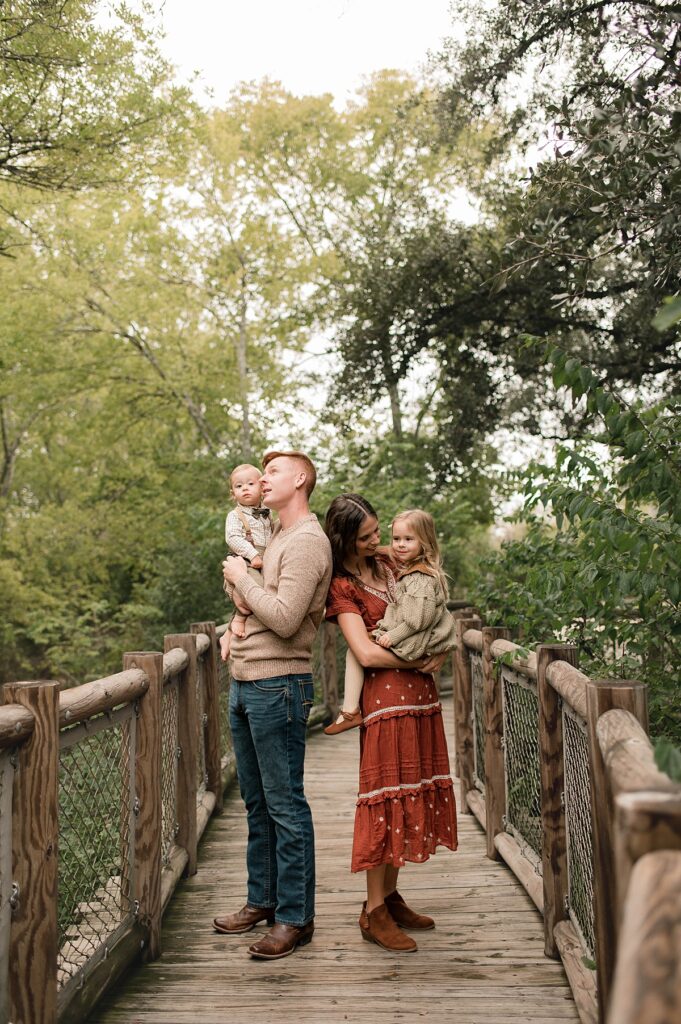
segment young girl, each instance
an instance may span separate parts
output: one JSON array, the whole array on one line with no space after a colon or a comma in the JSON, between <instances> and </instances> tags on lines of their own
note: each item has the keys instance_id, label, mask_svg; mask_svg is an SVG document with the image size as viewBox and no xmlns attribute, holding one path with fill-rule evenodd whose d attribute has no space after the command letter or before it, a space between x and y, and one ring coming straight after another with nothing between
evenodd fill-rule
<instances>
[{"instance_id":1,"label":"young girl","mask_svg":"<svg viewBox=\"0 0 681 1024\"><path fill-rule=\"evenodd\" d=\"M455 646L454 621L446 606L448 591L446 578L441 567L439 547L433 517L423 510L413 509L398 514L391 524L392 542L388 550L399 571L394 602L387 605L385 614L372 633L376 642L406 661L415 661L425 656L447 652ZM359 705L365 671L349 649L346 660L344 700L338 719L324 730L327 734L333 735L361 725L362 717Z\"/></svg>"}]
</instances>

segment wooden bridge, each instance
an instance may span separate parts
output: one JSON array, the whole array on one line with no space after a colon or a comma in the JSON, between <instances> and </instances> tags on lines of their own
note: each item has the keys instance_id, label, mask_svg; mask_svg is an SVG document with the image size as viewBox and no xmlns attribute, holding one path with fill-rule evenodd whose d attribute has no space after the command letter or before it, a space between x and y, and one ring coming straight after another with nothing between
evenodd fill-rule
<instances>
[{"instance_id":1,"label":"wooden bridge","mask_svg":"<svg viewBox=\"0 0 681 1024\"><path fill-rule=\"evenodd\" d=\"M462 1023L607 1021L611 1024L676 1024L681 1018L681 788L656 769L646 731L646 692L640 683L592 681L578 671L573 647L543 645L530 654L509 641L508 634L460 610L453 697L444 697L450 742L460 780L460 850L405 869L403 889L416 906L437 918L436 930L418 936L419 953L401 958L362 942L357 923L364 877L348 872L357 772L357 734L327 739L318 726L337 704L335 627L325 625L316 662L322 705L312 713L306 777L317 833L318 873L317 929L313 943L272 967L245 955L252 935L226 937L212 933L212 916L241 906L245 891L245 817L235 788L225 700L230 682L218 662L215 625L196 623L190 633L165 637L164 653L127 654L119 675L61 692L53 682L7 684L0 713L0 1024L50 1024L56 1020L138 1024L264 1020L388 1021L420 1016Z\"/></svg>"}]
</instances>

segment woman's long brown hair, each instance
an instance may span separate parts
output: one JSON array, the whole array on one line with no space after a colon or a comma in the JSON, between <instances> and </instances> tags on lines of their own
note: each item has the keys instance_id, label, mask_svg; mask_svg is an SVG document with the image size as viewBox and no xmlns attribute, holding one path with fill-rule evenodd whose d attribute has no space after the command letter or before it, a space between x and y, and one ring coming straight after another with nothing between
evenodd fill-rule
<instances>
[{"instance_id":1,"label":"woman's long brown hair","mask_svg":"<svg viewBox=\"0 0 681 1024\"><path fill-rule=\"evenodd\" d=\"M376 515L375 510L365 498L355 493L346 493L338 496L332 501L326 513L325 530L331 546L333 562L333 571L334 575L353 579L353 575L345 566L346 557L356 554L356 538L362 524L367 517ZM377 559L368 557L367 562L374 574L383 575L377 569Z\"/></svg>"}]
</instances>

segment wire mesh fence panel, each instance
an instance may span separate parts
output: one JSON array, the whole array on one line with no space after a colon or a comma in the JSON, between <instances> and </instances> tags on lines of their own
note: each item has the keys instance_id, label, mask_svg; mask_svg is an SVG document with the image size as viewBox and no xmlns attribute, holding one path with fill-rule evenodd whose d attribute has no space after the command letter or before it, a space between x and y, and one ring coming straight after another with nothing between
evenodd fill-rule
<instances>
[{"instance_id":1,"label":"wire mesh fence panel","mask_svg":"<svg viewBox=\"0 0 681 1024\"><path fill-rule=\"evenodd\" d=\"M563 726L565 787L564 793L567 837L568 887L569 916L579 935L586 954L593 959L595 947L593 855L589 763L586 722L564 703L562 713Z\"/></svg>"},{"instance_id":2,"label":"wire mesh fence panel","mask_svg":"<svg viewBox=\"0 0 681 1024\"><path fill-rule=\"evenodd\" d=\"M481 654L471 651L470 656L471 677L473 696L472 704L474 749L474 772L473 779L476 787L484 793L485 781L484 752L485 746L484 706L483 697L483 667Z\"/></svg>"},{"instance_id":3,"label":"wire mesh fence panel","mask_svg":"<svg viewBox=\"0 0 681 1024\"><path fill-rule=\"evenodd\" d=\"M539 738L539 710L536 683L503 663L500 670L503 697L504 757L505 766L506 800L505 829L518 840L526 855L538 866L541 862L543 835L541 819L541 792Z\"/></svg>"},{"instance_id":4,"label":"wire mesh fence panel","mask_svg":"<svg viewBox=\"0 0 681 1024\"><path fill-rule=\"evenodd\" d=\"M0 750L0 1023L9 1020L8 990L9 984L8 974L9 970L9 940L11 920L12 880L12 800L14 777L14 753L10 750Z\"/></svg>"},{"instance_id":5,"label":"wire mesh fence panel","mask_svg":"<svg viewBox=\"0 0 681 1024\"><path fill-rule=\"evenodd\" d=\"M128 705L117 712L100 716L60 733L59 809L58 932L59 936L58 983L60 990L70 983L78 983L84 969L106 955L110 945L121 931L128 927L135 914L133 866L134 777L136 726L135 705Z\"/></svg>"},{"instance_id":6,"label":"wire mesh fence panel","mask_svg":"<svg viewBox=\"0 0 681 1024\"><path fill-rule=\"evenodd\" d=\"M179 677L175 676L164 686L162 698L161 779L162 813L161 855L164 867L168 864L171 850L178 830L177 809L177 783L178 761L180 753L178 739Z\"/></svg>"},{"instance_id":7,"label":"wire mesh fence panel","mask_svg":"<svg viewBox=\"0 0 681 1024\"><path fill-rule=\"evenodd\" d=\"M221 759L232 753L233 748L229 720L229 709L230 675L228 663L222 661L218 652L218 695L220 730L220 753Z\"/></svg>"},{"instance_id":8,"label":"wire mesh fence panel","mask_svg":"<svg viewBox=\"0 0 681 1024\"><path fill-rule=\"evenodd\" d=\"M205 746L206 728L207 719L205 713L205 658L200 656L197 660L196 687L197 717L197 726L198 730L197 741L196 775L197 793L197 799L200 799L206 788L207 784Z\"/></svg>"}]
</instances>

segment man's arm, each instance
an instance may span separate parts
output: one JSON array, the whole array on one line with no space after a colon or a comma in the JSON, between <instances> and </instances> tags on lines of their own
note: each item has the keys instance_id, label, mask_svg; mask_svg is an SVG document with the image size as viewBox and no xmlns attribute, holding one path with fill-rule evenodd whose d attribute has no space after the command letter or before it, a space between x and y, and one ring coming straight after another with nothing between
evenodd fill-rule
<instances>
[{"instance_id":1,"label":"man's arm","mask_svg":"<svg viewBox=\"0 0 681 1024\"><path fill-rule=\"evenodd\" d=\"M290 550L283 552L276 595L266 593L251 576L243 573L234 581L236 589L246 600L253 612L264 625L283 638L291 637L297 632L309 608L315 592L328 566L328 550L325 538L311 538L304 551L294 552Z\"/></svg>"}]
</instances>

